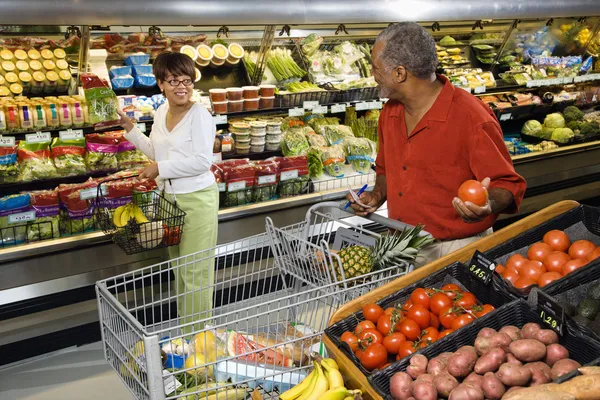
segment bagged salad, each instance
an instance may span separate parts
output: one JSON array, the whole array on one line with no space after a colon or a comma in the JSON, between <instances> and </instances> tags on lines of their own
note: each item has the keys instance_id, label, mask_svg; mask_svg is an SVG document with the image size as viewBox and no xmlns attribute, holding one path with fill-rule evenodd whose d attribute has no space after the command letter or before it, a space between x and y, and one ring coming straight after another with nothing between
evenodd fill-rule
<instances>
[{"instance_id":1,"label":"bagged salad","mask_svg":"<svg viewBox=\"0 0 600 400\"><path fill-rule=\"evenodd\" d=\"M306 135L308 141L310 145L310 146L323 147L327 146L327 143L325 139L322 135L318 134L308 134L310 135Z\"/></svg>"},{"instance_id":2,"label":"bagged salad","mask_svg":"<svg viewBox=\"0 0 600 400\"><path fill-rule=\"evenodd\" d=\"M314 146L308 149L307 159L309 174L310 178L316 178L320 177L323 173L324 169L322 158L323 151L321 147Z\"/></svg>"},{"instance_id":3,"label":"bagged salad","mask_svg":"<svg viewBox=\"0 0 600 400\"><path fill-rule=\"evenodd\" d=\"M87 170L85 161L86 145L85 138L81 138L65 140L57 138L53 138L51 149L51 156L58 173L61 176L73 176L86 174Z\"/></svg>"},{"instance_id":4,"label":"bagged salad","mask_svg":"<svg viewBox=\"0 0 600 400\"><path fill-rule=\"evenodd\" d=\"M226 185L225 180L223 174L223 169L217 164L212 164L210 169L213 174L216 183L218 187L219 193L219 197L220 205L223 205L225 200Z\"/></svg>"},{"instance_id":5,"label":"bagged salad","mask_svg":"<svg viewBox=\"0 0 600 400\"><path fill-rule=\"evenodd\" d=\"M11 215L21 214L30 210L30 198L29 194L19 194L15 195L11 195L0 198L0 245L4 246L25 243L27 228L26 223L12 220Z\"/></svg>"},{"instance_id":6,"label":"bagged salad","mask_svg":"<svg viewBox=\"0 0 600 400\"><path fill-rule=\"evenodd\" d=\"M301 156L285 157L276 157L272 159L278 163L280 173L279 194L282 198L300 195L308 192L310 178L308 168L308 160L306 155Z\"/></svg>"},{"instance_id":7,"label":"bagged salad","mask_svg":"<svg viewBox=\"0 0 600 400\"><path fill-rule=\"evenodd\" d=\"M371 172L371 166L375 160L376 148L376 144L370 140L365 138L355 138L351 137L346 139L343 144L347 155L347 159L350 163L355 171L364 174Z\"/></svg>"},{"instance_id":8,"label":"bagged salad","mask_svg":"<svg viewBox=\"0 0 600 400\"><path fill-rule=\"evenodd\" d=\"M307 141L302 129L292 129L284 133L281 146L283 155L287 157L292 156L297 156L306 154L309 147L308 141Z\"/></svg>"},{"instance_id":9,"label":"bagged salad","mask_svg":"<svg viewBox=\"0 0 600 400\"><path fill-rule=\"evenodd\" d=\"M322 152L321 157L323 163L324 171L333 177L340 178L344 176L343 168L345 163L345 156L343 148L341 145L332 145L334 146L326 147L322 148Z\"/></svg>"},{"instance_id":10,"label":"bagged salad","mask_svg":"<svg viewBox=\"0 0 600 400\"><path fill-rule=\"evenodd\" d=\"M117 160L119 169L126 169L140 167L144 167L148 165L150 161L146 155L136 148L133 144L122 137L119 142L118 147Z\"/></svg>"},{"instance_id":11,"label":"bagged salad","mask_svg":"<svg viewBox=\"0 0 600 400\"><path fill-rule=\"evenodd\" d=\"M0 143L0 184L10 183L14 183L17 179L19 171L17 160L17 145L3 146Z\"/></svg>"},{"instance_id":12,"label":"bagged salad","mask_svg":"<svg viewBox=\"0 0 600 400\"><path fill-rule=\"evenodd\" d=\"M254 201L259 202L271 200L277 198L277 189L279 177L279 171L278 164L272 160L262 160L254 162L256 180L254 192Z\"/></svg>"},{"instance_id":13,"label":"bagged salad","mask_svg":"<svg viewBox=\"0 0 600 400\"><path fill-rule=\"evenodd\" d=\"M244 163L226 163L222 164L223 170L223 175L226 185L226 189L224 203L224 207L232 207L252 203L254 200L254 186L256 182L254 166L247 160L234 160L237 161L244 161Z\"/></svg>"},{"instance_id":14,"label":"bagged salad","mask_svg":"<svg viewBox=\"0 0 600 400\"><path fill-rule=\"evenodd\" d=\"M25 141L20 141L18 147L19 175L18 179L21 181L31 181L41 179L45 179L57 177L58 173L50 157L50 141L37 143L28 143Z\"/></svg>"},{"instance_id":15,"label":"bagged salad","mask_svg":"<svg viewBox=\"0 0 600 400\"><path fill-rule=\"evenodd\" d=\"M85 156L85 160L87 167L90 172L107 171L118 169L118 165L117 156L119 145L122 135L114 133L108 133L104 134L90 134L86 136L86 142L87 152Z\"/></svg>"},{"instance_id":16,"label":"bagged salad","mask_svg":"<svg viewBox=\"0 0 600 400\"><path fill-rule=\"evenodd\" d=\"M325 138L330 146L341 144L346 138L350 137L354 137L354 135L351 128L345 125L326 125L321 127L320 128L319 133L321 133Z\"/></svg>"},{"instance_id":17,"label":"bagged salad","mask_svg":"<svg viewBox=\"0 0 600 400\"><path fill-rule=\"evenodd\" d=\"M126 179L109 180L105 182L101 183L104 195L97 200L97 206L111 209L115 209L121 206L131 203L133 199L133 187L135 182L135 178L124 178Z\"/></svg>"},{"instance_id":18,"label":"bagged salad","mask_svg":"<svg viewBox=\"0 0 600 400\"><path fill-rule=\"evenodd\" d=\"M92 191L97 190L98 182L91 179L83 183L73 184L61 184L58 188L58 193L60 202L59 209L60 223L59 225L61 233L67 235L82 233L94 230L95 228L93 214L95 207L95 197L87 198L84 195L82 200L82 192L85 191L86 195L89 194L88 190Z\"/></svg>"},{"instance_id":19,"label":"bagged salad","mask_svg":"<svg viewBox=\"0 0 600 400\"><path fill-rule=\"evenodd\" d=\"M28 241L35 241L51 239L60 237L59 220L59 202L57 190L47 190L45 191L36 191L28 193L30 196L31 210L35 211L36 217L35 221L28 222L27 237Z\"/></svg>"},{"instance_id":20,"label":"bagged salad","mask_svg":"<svg viewBox=\"0 0 600 400\"><path fill-rule=\"evenodd\" d=\"M113 126L117 126L120 118L117 112L119 105L116 94L112 91L107 83L94 74L84 72L81 76L81 80L88 108L89 118L95 128L100 128Z\"/></svg>"}]
</instances>

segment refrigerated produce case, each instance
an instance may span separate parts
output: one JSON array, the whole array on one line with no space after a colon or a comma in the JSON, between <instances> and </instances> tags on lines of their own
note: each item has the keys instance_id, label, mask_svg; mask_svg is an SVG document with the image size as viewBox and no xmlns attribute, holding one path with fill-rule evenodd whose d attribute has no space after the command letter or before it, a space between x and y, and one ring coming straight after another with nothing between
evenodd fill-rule
<instances>
[{"instance_id":1,"label":"refrigerated produce case","mask_svg":"<svg viewBox=\"0 0 600 400\"><path fill-rule=\"evenodd\" d=\"M450 46L460 48L461 60L452 66L500 72L503 55L513 54L520 31L546 26L553 17L553 24L572 24L596 37L599 29L598 19L589 16L600 15L600 10L594 2L580 0L567 6L560 2L534 2L524 6L518 2L507 2L492 11L478 3L463 2L464 7L448 1L441 2L434 7L424 7L421 1L403 2L402 7L392 7L384 2L372 4L367 11L361 2L328 2L327 8L319 1L262 2L249 11L245 2L224 1L214 8L172 8L158 2L131 2L117 14L98 13L93 2L84 7L76 3L64 2L48 7L43 4L32 4L24 14L18 5L3 6L2 19L17 25L4 28L2 37L39 36L58 42L66 36L76 43L69 46L68 59L73 77L88 68L89 50L100 39L114 35L146 34L149 30L171 37L206 35L209 42L219 38L228 43L235 42L256 53L257 63L254 73L242 62L231 68L204 68L196 88L205 92L210 89L259 83L268 63L266 59L269 49L288 47L299 67L308 69L309 56L303 55L301 39L315 33L324 38L318 50L329 51L343 40L372 44L377 34L391 22L409 19L418 21L431 30L438 43L446 36L454 36L458 42ZM96 319L91 286L95 281L165 260L164 251L153 251L133 256L125 256L100 231L0 248L2 319L17 322L15 318L21 316L18 325L11 325L0 344L23 343L38 336L93 325ZM600 141L596 141L514 156L516 171L526 178L529 188L520 213L530 213L562 199L581 200L597 196L600 185ZM264 232L264 219L268 214L277 226L287 226L302 221L309 207L315 203L343 198L349 185L354 188L374 183L374 174L366 174L340 179L330 178L314 182L309 194L223 209L219 213L219 244ZM373 88L342 90L331 87L321 94L292 94L277 96L273 109L227 114L228 120L266 116L287 116L291 107L304 106L304 101L316 100L333 112L331 106L339 104L354 105L359 116L364 115L365 101L377 99ZM562 84L534 89L506 84L497 75L494 84L476 86L471 90L479 95L508 92L549 91L566 86ZM28 190L52 188L59 183L86 180L77 178L59 180L1 185L0 190L3 195ZM528 114L515 111L498 116L505 130L518 130ZM123 65L125 50L113 48L107 59L107 67ZM560 50L568 54L593 54L593 40L586 44ZM118 94L157 94L156 88L122 91ZM279 153L247 155L251 159L262 159ZM557 105L539 106L542 113L550 113ZM36 26L50 22L56 24L55 28ZM222 118L216 122L221 129L227 128ZM93 128L83 127L84 135L93 132ZM311 74L307 74L303 81L315 81ZM579 38L579 32L574 32L568 37ZM96 2L98 7L105 8L105 2ZM344 114L332 114L338 117L344 122ZM409 18L405 10L412 10Z\"/></svg>"}]
</instances>

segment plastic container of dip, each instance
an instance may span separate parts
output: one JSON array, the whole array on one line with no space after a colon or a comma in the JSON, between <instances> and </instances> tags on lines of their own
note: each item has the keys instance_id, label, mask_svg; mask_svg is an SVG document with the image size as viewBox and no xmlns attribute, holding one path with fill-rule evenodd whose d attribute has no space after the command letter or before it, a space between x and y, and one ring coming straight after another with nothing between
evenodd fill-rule
<instances>
[{"instance_id":1,"label":"plastic container of dip","mask_svg":"<svg viewBox=\"0 0 600 400\"><path fill-rule=\"evenodd\" d=\"M231 43L228 47L228 52L229 54L227 59L229 63L236 64L243 58L245 52L243 48L240 44L236 43Z\"/></svg>"},{"instance_id":2,"label":"plastic container of dip","mask_svg":"<svg viewBox=\"0 0 600 400\"><path fill-rule=\"evenodd\" d=\"M193 47L188 45L185 45L181 47L180 52L181 53L186 55L195 61L198 57L198 53L196 49L196 48Z\"/></svg>"},{"instance_id":3,"label":"plastic container of dip","mask_svg":"<svg viewBox=\"0 0 600 400\"><path fill-rule=\"evenodd\" d=\"M244 89L240 88L231 87L226 89L227 91L227 96L228 100L232 101L238 101L243 99L243 90Z\"/></svg>"},{"instance_id":4,"label":"plastic container of dip","mask_svg":"<svg viewBox=\"0 0 600 400\"><path fill-rule=\"evenodd\" d=\"M215 59L222 61L221 65L228 59L229 53L228 49L223 45L221 44L215 44L212 48L213 54L214 54L212 62L213 61L214 63Z\"/></svg>"},{"instance_id":5,"label":"plastic container of dip","mask_svg":"<svg viewBox=\"0 0 600 400\"><path fill-rule=\"evenodd\" d=\"M250 123L251 131L252 136L259 136L263 137L266 135L266 131L267 123L265 122L259 121L255 121Z\"/></svg>"},{"instance_id":6,"label":"plastic container of dip","mask_svg":"<svg viewBox=\"0 0 600 400\"><path fill-rule=\"evenodd\" d=\"M248 133L234 133L234 135L236 143L240 142L243 143L249 143L250 141L250 134Z\"/></svg>"},{"instance_id":7,"label":"plastic container of dip","mask_svg":"<svg viewBox=\"0 0 600 400\"><path fill-rule=\"evenodd\" d=\"M272 97L260 97L259 106L260 109L267 109L274 108L275 101L275 97L274 96Z\"/></svg>"},{"instance_id":8,"label":"plastic container of dip","mask_svg":"<svg viewBox=\"0 0 600 400\"><path fill-rule=\"evenodd\" d=\"M236 153L239 154L249 154L250 150L250 145L247 143L237 143L236 141Z\"/></svg>"},{"instance_id":9,"label":"plastic container of dip","mask_svg":"<svg viewBox=\"0 0 600 400\"><path fill-rule=\"evenodd\" d=\"M266 140L264 136L252 136L251 134L251 142L250 140L251 145L264 145L266 141Z\"/></svg>"},{"instance_id":10,"label":"plastic container of dip","mask_svg":"<svg viewBox=\"0 0 600 400\"><path fill-rule=\"evenodd\" d=\"M214 55L213 50L208 46L204 44L200 44L196 49L198 56L196 60L196 62L199 66L204 67L209 65Z\"/></svg>"},{"instance_id":11,"label":"plastic container of dip","mask_svg":"<svg viewBox=\"0 0 600 400\"><path fill-rule=\"evenodd\" d=\"M231 100L229 103L230 107L229 108L229 112L240 112L244 111L244 100L236 100L238 101Z\"/></svg>"},{"instance_id":12,"label":"plastic container of dip","mask_svg":"<svg viewBox=\"0 0 600 400\"><path fill-rule=\"evenodd\" d=\"M227 101L219 102L213 102L212 105L213 109L213 113L218 114L223 114L228 112L228 103L230 103L226 100Z\"/></svg>"},{"instance_id":13,"label":"plastic container of dip","mask_svg":"<svg viewBox=\"0 0 600 400\"><path fill-rule=\"evenodd\" d=\"M213 68L217 68L222 66L225 64L225 60L220 60L216 58L213 58L210 63L210 66Z\"/></svg>"},{"instance_id":14,"label":"plastic container of dip","mask_svg":"<svg viewBox=\"0 0 600 400\"><path fill-rule=\"evenodd\" d=\"M275 133L280 134L281 132L281 130L282 122L269 121L268 123L267 121L267 133Z\"/></svg>"},{"instance_id":15,"label":"plastic container of dip","mask_svg":"<svg viewBox=\"0 0 600 400\"><path fill-rule=\"evenodd\" d=\"M200 70L197 68L195 68L196 77L195 78L194 82L196 82L200 81L202 76Z\"/></svg>"},{"instance_id":16,"label":"plastic container of dip","mask_svg":"<svg viewBox=\"0 0 600 400\"><path fill-rule=\"evenodd\" d=\"M247 111L253 111L258 109L259 107L259 99L257 98L255 99L245 99L244 102L244 109Z\"/></svg>"},{"instance_id":17,"label":"plastic container of dip","mask_svg":"<svg viewBox=\"0 0 600 400\"><path fill-rule=\"evenodd\" d=\"M224 89L210 89L209 91L209 95L212 102L225 102L227 99L227 91Z\"/></svg>"},{"instance_id":18,"label":"plastic container of dip","mask_svg":"<svg viewBox=\"0 0 600 400\"><path fill-rule=\"evenodd\" d=\"M260 153L265 151L265 145L264 143L261 145L257 145L251 144L250 148L250 152L255 153Z\"/></svg>"},{"instance_id":19,"label":"plastic container of dip","mask_svg":"<svg viewBox=\"0 0 600 400\"><path fill-rule=\"evenodd\" d=\"M267 151L275 151L279 150L281 145L280 142L281 141L268 141L267 139L266 143L266 147L265 145Z\"/></svg>"},{"instance_id":20,"label":"plastic container of dip","mask_svg":"<svg viewBox=\"0 0 600 400\"><path fill-rule=\"evenodd\" d=\"M241 88L243 89L243 95L244 99L257 99L258 101L259 93L258 95L259 90L259 86L245 86ZM257 106L258 108L258 103Z\"/></svg>"},{"instance_id":21,"label":"plastic container of dip","mask_svg":"<svg viewBox=\"0 0 600 400\"><path fill-rule=\"evenodd\" d=\"M274 97L275 93L275 89L276 87L277 86L273 85L264 84L259 86L259 93L261 97Z\"/></svg>"}]
</instances>

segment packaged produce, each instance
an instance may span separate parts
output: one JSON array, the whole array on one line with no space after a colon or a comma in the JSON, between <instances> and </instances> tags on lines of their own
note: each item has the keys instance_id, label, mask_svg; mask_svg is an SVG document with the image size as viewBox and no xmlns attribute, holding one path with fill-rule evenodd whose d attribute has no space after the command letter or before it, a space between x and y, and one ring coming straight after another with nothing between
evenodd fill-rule
<instances>
[{"instance_id":1,"label":"packaged produce","mask_svg":"<svg viewBox=\"0 0 600 400\"><path fill-rule=\"evenodd\" d=\"M321 156L325 172L334 177L339 178L343 177L344 175L343 167L345 163L345 156L343 148L341 145L333 145L335 146L325 147L321 148L322 152Z\"/></svg>"},{"instance_id":2,"label":"packaged produce","mask_svg":"<svg viewBox=\"0 0 600 400\"><path fill-rule=\"evenodd\" d=\"M118 124L119 117L117 111L119 104L116 96L109 86L94 74L85 73L81 75L81 79L84 90L86 101L88 105L88 110L90 121L96 128L103 127L114 126Z\"/></svg>"},{"instance_id":3,"label":"packaged produce","mask_svg":"<svg viewBox=\"0 0 600 400\"><path fill-rule=\"evenodd\" d=\"M321 147L317 146L311 146L308 151L307 155L307 159L309 174L310 178L316 178L320 177L323 173L324 168L322 158L323 151Z\"/></svg>"},{"instance_id":4,"label":"packaged produce","mask_svg":"<svg viewBox=\"0 0 600 400\"><path fill-rule=\"evenodd\" d=\"M95 207L96 197L90 194L91 197L85 196L82 200L82 192L89 193L87 192L97 190L98 182L91 179L83 183L75 184L60 184L58 190L60 205L60 230L62 234L69 235L87 232L95 229L93 214Z\"/></svg>"},{"instance_id":5,"label":"packaged produce","mask_svg":"<svg viewBox=\"0 0 600 400\"><path fill-rule=\"evenodd\" d=\"M254 201L259 202L271 200L277 198L277 190L279 178L279 173L278 164L272 160L262 160L254 163L256 177L256 181L254 193Z\"/></svg>"},{"instance_id":6,"label":"packaged produce","mask_svg":"<svg viewBox=\"0 0 600 400\"><path fill-rule=\"evenodd\" d=\"M17 162L17 151L18 147L15 145L4 146L0 144L0 184L13 183L16 181L19 172L19 168Z\"/></svg>"},{"instance_id":7,"label":"packaged produce","mask_svg":"<svg viewBox=\"0 0 600 400\"><path fill-rule=\"evenodd\" d=\"M45 179L57 177L58 173L51 159L50 145L50 141L38 143L28 143L25 141L20 141L18 148L19 172L19 180L24 181L29 181L41 179Z\"/></svg>"},{"instance_id":8,"label":"packaged produce","mask_svg":"<svg viewBox=\"0 0 600 400\"><path fill-rule=\"evenodd\" d=\"M275 93L275 90L276 86L274 85L270 85L264 84L259 86L259 93L261 98L264 97L269 98L274 97Z\"/></svg>"},{"instance_id":9,"label":"packaged produce","mask_svg":"<svg viewBox=\"0 0 600 400\"><path fill-rule=\"evenodd\" d=\"M86 145L87 151L85 155L85 159L87 167L90 172L117 170L118 164L117 156L119 145L122 135L108 133L106 134L90 134L86 136Z\"/></svg>"},{"instance_id":10,"label":"packaged produce","mask_svg":"<svg viewBox=\"0 0 600 400\"><path fill-rule=\"evenodd\" d=\"M299 155L301 156L281 157L276 157L272 159L279 164L280 175L279 194L282 198L300 195L308 192L310 179L308 169L308 160L306 155Z\"/></svg>"},{"instance_id":11,"label":"packaged produce","mask_svg":"<svg viewBox=\"0 0 600 400\"><path fill-rule=\"evenodd\" d=\"M347 126L343 125L325 125L319 127L319 131L325 138L330 146L341 144L345 139L350 137L354 137L354 135L351 128Z\"/></svg>"},{"instance_id":12,"label":"packaged produce","mask_svg":"<svg viewBox=\"0 0 600 400\"><path fill-rule=\"evenodd\" d=\"M110 68L109 73L109 77L112 79L118 76L131 76L132 74L132 67L130 66L114 66Z\"/></svg>"},{"instance_id":13,"label":"packaged produce","mask_svg":"<svg viewBox=\"0 0 600 400\"><path fill-rule=\"evenodd\" d=\"M135 76L134 80L134 84L136 88L151 88L156 86L157 82L156 77L152 74L140 74Z\"/></svg>"},{"instance_id":14,"label":"packaged produce","mask_svg":"<svg viewBox=\"0 0 600 400\"><path fill-rule=\"evenodd\" d=\"M227 90L225 89L210 89L209 91L209 95L212 102L225 102L227 99Z\"/></svg>"},{"instance_id":15,"label":"packaged produce","mask_svg":"<svg viewBox=\"0 0 600 400\"><path fill-rule=\"evenodd\" d=\"M370 140L365 138L355 138L351 137L344 140L343 145L347 156L346 158L350 163L355 171L364 174L371 172L371 166L375 160L376 150L376 144Z\"/></svg>"},{"instance_id":16,"label":"packaged produce","mask_svg":"<svg viewBox=\"0 0 600 400\"><path fill-rule=\"evenodd\" d=\"M130 178L121 178L113 175L113 178L109 177L105 182L100 183L105 194L100 198L97 199L96 206L110 209L114 209L131 203L133 199L133 189L136 179L132 177Z\"/></svg>"},{"instance_id":17,"label":"packaged produce","mask_svg":"<svg viewBox=\"0 0 600 400\"><path fill-rule=\"evenodd\" d=\"M132 73L133 76L144 75L153 75L153 68L151 64L146 64L144 65L135 65L131 67Z\"/></svg>"},{"instance_id":18,"label":"packaged produce","mask_svg":"<svg viewBox=\"0 0 600 400\"><path fill-rule=\"evenodd\" d=\"M111 83L114 90L123 90L132 88L134 84L134 77L130 75L124 75L120 76L117 76L111 79Z\"/></svg>"},{"instance_id":19,"label":"packaged produce","mask_svg":"<svg viewBox=\"0 0 600 400\"><path fill-rule=\"evenodd\" d=\"M51 156L58 173L61 176L73 176L86 174L87 170L85 160L86 146L85 137L80 138L65 140L57 138L53 139L51 147Z\"/></svg>"},{"instance_id":20,"label":"packaged produce","mask_svg":"<svg viewBox=\"0 0 600 400\"><path fill-rule=\"evenodd\" d=\"M223 171L223 175L226 185L226 189L224 203L224 207L233 207L246 204L251 204L254 200L254 186L256 182L255 175L255 168L249 163L245 159L243 164L227 162L221 164Z\"/></svg>"},{"instance_id":21,"label":"packaged produce","mask_svg":"<svg viewBox=\"0 0 600 400\"><path fill-rule=\"evenodd\" d=\"M282 149L283 155L287 157L293 156L304 155L308 151L309 145L304 134L301 129L291 129L284 133L282 140Z\"/></svg>"},{"instance_id":22,"label":"packaged produce","mask_svg":"<svg viewBox=\"0 0 600 400\"><path fill-rule=\"evenodd\" d=\"M26 223L11 220L11 215L20 214L30 210L30 198L29 194L17 194L0 198L0 238L2 246L19 244L24 242L27 238L27 232Z\"/></svg>"},{"instance_id":23,"label":"packaged produce","mask_svg":"<svg viewBox=\"0 0 600 400\"><path fill-rule=\"evenodd\" d=\"M44 191L39 191L29 192L30 198L31 210L35 211L36 219L28 223L27 232L27 237L28 241L34 241L51 239L60 237L59 222L59 200L57 190L48 190Z\"/></svg>"},{"instance_id":24,"label":"packaged produce","mask_svg":"<svg viewBox=\"0 0 600 400\"><path fill-rule=\"evenodd\" d=\"M233 103L240 103L241 107L240 111L244 110L243 109L243 99L242 101L236 102L230 102L226 101L220 102L213 102L212 105L213 113L218 114L224 114L230 111L233 112L237 112L237 106L235 109ZM232 104L229 107L228 104Z\"/></svg>"},{"instance_id":25,"label":"packaged produce","mask_svg":"<svg viewBox=\"0 0 600 400\"><path fill-rule=\"evenodd\" d=\"M271 51L267 60L267 68L271 71L278 82L289 80L298 80L304 77L307 73L296 63L292 57L292 50L285 48L273 48Z\"/></svg>"},{"instance_id":26,"label":"packaged produce","mask_svg":"<svg viewBox=\"0 0 600 400\"><path fill-rule=\"evenodd\" d=\"M150 55L141 53L137 53L129 56L125 58L125 64L129 66L140 65L148 64L150 60Z\"/></svg>"},{"instance_id":27,"label":"packaged produce","mask_svg":"<svg viewBox=\"0 0 600 400\"><path fill-rule=\"evenodd\" d=\"M127 169L147 166L150 162L147 156L139 150L130 142L123 138L121 138L118 147L117 160L119 169Z\"/></svg>"}]
</instances>

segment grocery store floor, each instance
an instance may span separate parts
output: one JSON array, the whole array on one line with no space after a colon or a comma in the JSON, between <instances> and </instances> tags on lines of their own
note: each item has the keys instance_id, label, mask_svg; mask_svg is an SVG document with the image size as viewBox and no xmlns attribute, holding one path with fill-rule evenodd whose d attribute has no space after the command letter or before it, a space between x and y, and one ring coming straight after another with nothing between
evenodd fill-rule
<instances>
[{"instance_id":1,"label":"grocery store floor","mask_svg":"<svg viewBox=\"0 0 600 400\"><path fill-rule=\"evenodd\" d=\"M103 358L102 343L94 343L74 349L69 349L11 367L0 369L0 400L79 400L84 398L88 400L131 400L132 396Z\"/></svg>"}]
</instances>

